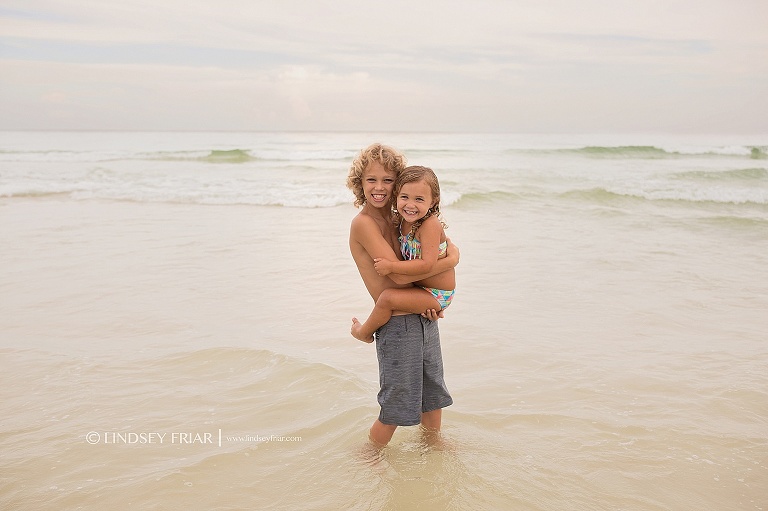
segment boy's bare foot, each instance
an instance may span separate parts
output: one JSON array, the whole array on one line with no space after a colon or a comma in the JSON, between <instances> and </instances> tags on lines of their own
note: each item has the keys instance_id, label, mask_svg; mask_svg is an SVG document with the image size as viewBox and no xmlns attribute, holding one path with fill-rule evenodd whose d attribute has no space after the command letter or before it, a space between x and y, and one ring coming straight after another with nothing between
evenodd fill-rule
<instances>
[{"instance_id":1,"label":"boy's bare foot","mask_svg":"<svg viewBox=\"0 0 768 511\"><path fill-rule=\"evenodd\" d=\"M421 425L420 428L421 436L421 440L423 444L429 447L438 448L445 447L446 444L439 429L428 428Z\"/></svg>"},{"instance_id":2,"label":"boy's bare foot","mask_svg":"<svg viewBox=\"0 0 768 511\"><path fill-rule=\"evenodd\" d=\"M352 323L351 332L352 336L361 341L368 343L373 343L373 335L366 337L361 333L362 325L357 318L352 318Z\"/></svg>"}]
</instances>

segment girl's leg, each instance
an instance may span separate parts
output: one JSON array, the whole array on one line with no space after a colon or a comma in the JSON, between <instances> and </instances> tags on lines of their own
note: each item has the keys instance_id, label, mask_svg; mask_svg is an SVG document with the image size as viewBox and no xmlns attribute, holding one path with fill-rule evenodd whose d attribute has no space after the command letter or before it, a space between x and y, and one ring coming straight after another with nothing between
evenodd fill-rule
<instances>
[{"instance_id":1,"label":"girl's leg","mask_svg":"<svg viewBox=\"0 0 768 511\"><path fill-rule=\"evenodd\" d=\"M360 323L357 318L353 318L351 332L354 337L362 341L369 343L373 341L373 333L390 320L393 311L400 311L419 314L429 309L435 309L440 310L440 305L431 293L419 287L393 288L385 289L380 295L372 312L364 324Z\"/></svg>"}]
</instances>

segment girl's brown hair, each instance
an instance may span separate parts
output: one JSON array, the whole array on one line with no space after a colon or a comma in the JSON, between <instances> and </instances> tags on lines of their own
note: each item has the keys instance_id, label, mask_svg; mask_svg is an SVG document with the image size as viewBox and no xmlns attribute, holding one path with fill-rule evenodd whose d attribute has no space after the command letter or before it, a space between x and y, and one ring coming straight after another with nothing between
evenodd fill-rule
<instances>
[{"instance_id":1,"label":"girl's brown hair","mask_svg":"<svg viewBox=\"0 0 768 511\"><path fill-rule=\"evenodd\" d=\"M417 230L428 217L435 215L445 229L449 226L443 220L440 210L440 188L438 178L432 169L422 166L409 166L402 170L398 176L394 188L394 198L397 199L403 186L408 183L420 181L424 181L430 188L434 205L430 207L427 214L421 219L415 222L412 227L409 236L414 236ZM396 220L399 225L401 219L399 214L396 210Z\"/></svg>"}]
</instances>

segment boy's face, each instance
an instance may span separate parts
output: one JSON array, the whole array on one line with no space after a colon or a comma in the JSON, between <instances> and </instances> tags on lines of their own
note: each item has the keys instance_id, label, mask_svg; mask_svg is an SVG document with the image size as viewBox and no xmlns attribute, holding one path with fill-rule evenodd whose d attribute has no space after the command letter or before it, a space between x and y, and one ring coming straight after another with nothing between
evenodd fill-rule
<instances>
[{"instance_id":1,"label":"boy's face","mask_svg":"<svg viewBox=\"0 0 768 511\"><path fill-rule=\"evenodd\" d=\"M377 161L371 161L364 171L362 177L362 182L363 190L367 203L377 208L389 207L396 178L396 173L387 169Z\"/></svg>"}]
</instances>

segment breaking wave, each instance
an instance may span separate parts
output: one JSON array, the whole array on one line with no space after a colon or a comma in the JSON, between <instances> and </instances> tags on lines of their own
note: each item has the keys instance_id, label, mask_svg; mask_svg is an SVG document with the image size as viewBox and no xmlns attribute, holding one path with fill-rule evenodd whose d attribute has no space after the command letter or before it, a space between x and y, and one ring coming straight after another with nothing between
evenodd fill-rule
<instances>
[{"instance_id":1,"label":"breaking wave","mask_svg":"<svg viewBox=\"0 0 768 511\"><path fill-rule=\"evenodd\" d=\"M726 190L713 188L709 189L704 188L698 189L630 189L630 188L611 190L600 187L590 189L569 191L561 194L561 198L572 199L579 199L601 204L630 200L651 201L670 201L679 203L698 204L710 203L715 204L750 205L764 206L768 205L768 192L762 190L746 191Z\"/></svg>"}]
</instances>

